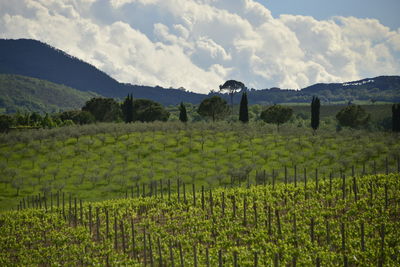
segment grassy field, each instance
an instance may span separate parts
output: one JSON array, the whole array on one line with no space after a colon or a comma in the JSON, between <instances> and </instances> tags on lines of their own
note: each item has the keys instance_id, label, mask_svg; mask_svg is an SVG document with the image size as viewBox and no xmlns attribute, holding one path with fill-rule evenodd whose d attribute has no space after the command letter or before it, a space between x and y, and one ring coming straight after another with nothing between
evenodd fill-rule
<instances>
[{"instance_id":1,"label":"grassy field","mask_svg":"<svg viewBox=\"0 0 400 267\"><path fill-rule=\"evenodd\" d=\"M331 174L337 177L341 171L351 175L353 166L356 174L365 173L386 172L386 157L390 172L397 169L400 150L399 136L390 133L347 130L336 132L323 125L315 137L309 128L296 126L292 124L283 125L278 133L275 127L261 123L251 123L247 125L223 123L199 123L184 125L179 122L164 123L132 124L103 124L68 127L49 130L35 130L1 136L2 142L0 149L0 210L14 209L22 198L33 195L64 192L80 199L94 201L114 198L123 196L134 188L155 181L166 184L169 179L175 189L178 180L182 183L212 188L234 184L255 184L257 179L271 181L273 175L276 182L287 180L292 182L295 176L302 177L305 171L310 176L319 176L325 178Z\"/></svg>"},{"instance_id":2,"label":"grassy field","mask_svg":"<svg viewBox=\"0 0 400 267\"><path fill-rule=\"evenodd\" d=\"M400 174L391 174L321 180L317 183L310 179L308 183L265 185L198 191L176 194L114 200L92 203L57 205L50 206L50 202L40 209L27 209L20 211L11 211L0 214L0 266L25 266L29 265L52 266L85 266L89 265L112 266L263 266L400 266L400 235L398 230L400 226L400 190Z\"/></svg>"}]
</instances>

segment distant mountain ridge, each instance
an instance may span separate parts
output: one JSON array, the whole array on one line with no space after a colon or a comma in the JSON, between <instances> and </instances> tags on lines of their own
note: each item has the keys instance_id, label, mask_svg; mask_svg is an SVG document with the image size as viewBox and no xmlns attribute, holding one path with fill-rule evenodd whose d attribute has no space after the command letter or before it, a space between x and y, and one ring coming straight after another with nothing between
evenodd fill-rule
<instances>
[{"instance_id":1,"label":"distant mountain ridge","mask_svg":"<svg viewBox=\"0 0 400 267\"><path fill-rule=\"evenodd\" d=\"M106 97L123 98L127 95L132 93L135 98L146 98L159 102L164 105L176 105L183 102L198 104L208 95L184 91L177 89L166 89L158 86L154 87L120 83L108 75L89 64L58 49L36 40L26 39L13 40L9 39L0 39L0 73L22 75L47 80L54 83L61 84L86 92L90 91ZM314 94L319 96L323 102L338 102L359 100L364 101L400 102L400 76L380 76L378 77L343 83L320 83L309 86L301 90L282 89L276 88L257 90L248 90L248 100L250 104L298 103L309 102ZM209 95L219 95L228 100L228 95L210 91ZM241 94L235 94L234 103L239 103Z\"/></svg>"},{"instance_id":2,"label":"distant mountain ridge","mask_svg":"<svg viewBox=\"0 0 400 267\"><path fill-rule=\"evenodd\" d=\"M188 102L200 102L204 95L184 91L176 89L164 89L160 87L156 87L133 85L120 83L108 75L89 64L60 50L39 41L27 39L20 39L16 40L6 39L0 39L0 73L22 75L50 81L54 83L62 84L83 91L90 91L95 92L106 97L123 98L128 94L133 93L134 97L139 98L148 98L163 103L164 105L177 104L181 101Z\"/></svg>"}]
</instances>

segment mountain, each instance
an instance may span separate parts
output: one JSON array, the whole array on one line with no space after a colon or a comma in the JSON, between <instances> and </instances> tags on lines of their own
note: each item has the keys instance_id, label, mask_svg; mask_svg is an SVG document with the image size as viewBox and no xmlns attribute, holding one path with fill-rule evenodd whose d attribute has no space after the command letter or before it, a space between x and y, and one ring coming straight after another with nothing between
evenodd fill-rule
<instances>
[{"instance_id":1,"label":"mountain","mask_svg":"<svg viewBox=\"0 0 400 267\"><path fill-rule=\"evenodd\" d=\"M165 105L176 105L182 102L197 104L201 102L207 95L189 92L177 89L166 89L158 86L154 87L120 83L95 67L83 61L64 52L39 41L27 39L12 40L6 39L0 39L0 73L11 74L17 74L41 79L71 87L84 92L94 92L105 97L122 98L132 93L135 98L144 98L153 100ZM248 100L250 104L299 103L309 103L314 95L319 97L324 103L340 103L354 101L371 101L400 102L400 76L380 76L378 77L343 83L320 83L309 86L301 90L295 90L274 88L258 90L252 89L248 91ZM208 95L220 95L230 102L229 95L212 92ZM241 94L234 95L234 103L239 103Z\"/></svg>"},{"instance_id":2,"label":"mountain","mask_svg":"<svg viewBox=\"0 0 400 267\"><path fill-rule=\"evenodd\" d=\"M0 74L0 111L8 113L13 113L19 111L24 111L44 113L50 113L65 110L80 109L88 99L99 95L91 92L84 92L62 85L39 79L19 75L9 74Z\"/></svg>"},{"instance_id":3,"label":"mountain","mask_svg":"<svg viewBox=\"0 0 400 267\"><path fill-rule=\"evenodd\" d=\"M159 87L154 87L134 85L120 83L108 75L89 64L60 50L39 41L28 39L20 39L16 40L6 39L0 39L0 73L11 74L17 74L41 79L50 81L54 83L63 84L81 91L90 92L94 92L106 97L123 98L132 93L135 98L148 98L166 105L175 104L182 102L198 103L206 96L177 89L166 89Z\"/></svg>"}]
</instances>

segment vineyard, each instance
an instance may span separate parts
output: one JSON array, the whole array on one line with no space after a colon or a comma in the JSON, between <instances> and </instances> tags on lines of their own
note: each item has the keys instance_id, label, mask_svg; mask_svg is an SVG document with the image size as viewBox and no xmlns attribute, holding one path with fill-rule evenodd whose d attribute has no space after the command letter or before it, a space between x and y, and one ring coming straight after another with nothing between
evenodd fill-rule
<instances>
[{"instance_id":1,"label":"vineyard","mask_svg":"<svg viewBox=\"0 0 400 267\"><path fill-rule=\"evenodd\" d=\"M398 266L400 262L400 178L399 174L357 176L349 177L342 173L341 177L323 176L317 177L304 175L292 183L274 183L268 180L265 185L252 185L211 189L180 184L178 192L159 189L153 191L151 196L143 196L98 202L83 202L69 195L59 194L25 203L19 211L7 211L0 215L0 266L25 266L30 265L53 266L119 265L142 266L337 266Z\"/></svg>"},{"instance_id":2,"label":"vineyard","mask_svg":"<svg viewBox=\"0 0 400 267\"><path fill-rule=\"evenodd\" d=\"M103 124L64 127L56 129L36 130L25 132L16 132L0 136L0 210L14 209L29 197L64 193L85 201L96 201L141 194L145 185L148 194L155 186L165 186L170 179L172 189L176 192L178 182L211 188L242 185L253 185L264 181L291 182L305 173L313 176L330 177L340 177L340 174L351 175L386 173L397 171L400 167L400 147L399 136L391 133L345 130L337 132L323 125L316 136L309 129L292 125L284 126L277 132L275 127L262 123L252 123L247 125L226 123L195 123L186 125L176 122L167 123Z\"/></svg>"}]
</instances>

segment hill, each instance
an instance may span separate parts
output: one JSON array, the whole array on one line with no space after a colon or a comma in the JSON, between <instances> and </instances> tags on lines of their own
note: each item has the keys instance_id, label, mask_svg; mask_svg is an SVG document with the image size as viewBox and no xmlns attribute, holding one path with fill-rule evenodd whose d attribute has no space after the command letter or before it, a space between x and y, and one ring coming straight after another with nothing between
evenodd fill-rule
<instances>
[{"instance_id":1,"label":"hill","mask_svg":"<svg viewBox=\"0 0 400 267\"><path fill-rule=\"evenodd\" d=\"M208 95L189 92L177 89L166 89L158 86L154 87L120 83L95 67L73 56L39 41L27 39L12 40L0 39L0 73L17 74L46 80L71 87L81 91L97 93L106 97L123 98L128 94L132 93L135 98L146 98L159 102L164 105L176 105L182 102L197 104ZM274 88L258 90L252 89L248 91L248 100L250 104L299 103L309 103L313 95L318 95L324 103L346 103L350 101L355 102L359 101L366 102L382 101L387 102L400 102L400 76L382 76L374 78L370 78L357 81L343 83L315 84L300 90ZM235 94L234 103L239 103L241 94ZM229 95L212 92L209 94L217 94L229 100Z\"/></svg>"},{"instance_id":2,"label":"hill","mask_svg":"<svg viewBox=\"0 0 400 267\"><path fill-rule=\"evenodd\" d=\"M24 111L44 113L50 113L64 110L79 109L83 106L86 101L93 97L98 96L97 94L90 92L84 92L62 85L57 84L44 80L19 75L5 74L0 74L0 110L7 113L13 113L19 111Z\"/></svg>"},{"instance_id":3,"label":"hill","mask_svg":"<svg viewBox=\"0 0 400 267\"><path fill-rule=\"evenodd\" d=\"M46 80L71 87L81 91L90 92L95 92L106 97L123 98L132 92L135 98L145 98L154 100L165 105L176 104L183 102L199 103L205 95L198 94L175 89L166 89L159 87L154 87L134 85L120 83L103 72L91 65L60 50L39 41L27 39L11 40L0 39L0 73L13 74L17 74Z\"/></svg>"}]
</instances>

